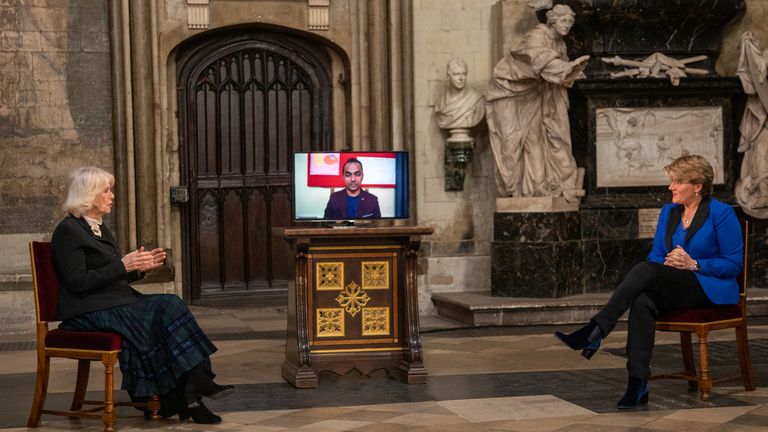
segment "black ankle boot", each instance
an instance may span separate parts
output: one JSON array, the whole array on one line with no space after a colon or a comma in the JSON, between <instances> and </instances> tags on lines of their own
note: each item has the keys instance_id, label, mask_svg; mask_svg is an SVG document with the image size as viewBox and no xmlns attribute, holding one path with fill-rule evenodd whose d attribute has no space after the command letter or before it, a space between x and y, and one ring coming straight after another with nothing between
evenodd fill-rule
<instances>
[{"instance_id":1,"label":"black ankle boot","mask_svg":"<svg viewBox=\"0 0 768 432\"><path fill-rule=\"evenodd\" d=\"M180 421L185 421L191 417L195 424L221 424L222 418L211 411L199 400L197 400L180 411L179 414Z\"/></svg>"},{"instance_id":2,"label":"black ankle boot","mask_svg":"<svg viewBox=\"0 0 768 432\"><path fill-rule=\"evenodd\" d=\"M185 388L186 400L191 403L202 397L209 397L213 399L220 399L230 395L234 390L234 386L230 385L222 385L216 384L200 365L189 371L185 381Z\"/></svg>"},{"instance_id":3,"label":"black ankle boot","mask_svg":"<svg viewBox=\"0 0 768 432\"><path fill-rule=\"evenodd\" d=\"M590 359L600 347L603 336L599 327L595 321L591 321L585 326L569 334L565 334L559 331L555 332L555 336L562 342L574 350L582 350L581 355L587 359Z\"/></svg>"},{"instance_id":4,"label":"black ankle boot","mask_svg":"<svg viewBox=\"0 0 768 432\"><path fill-rule=\"evenodd\" d=\"M621 399L617 403L617 409L635 409L642 405L646 405L648 401L650 389L647 380L629 376L628 385L625 393Z\"/></svg>"}]
</instances>

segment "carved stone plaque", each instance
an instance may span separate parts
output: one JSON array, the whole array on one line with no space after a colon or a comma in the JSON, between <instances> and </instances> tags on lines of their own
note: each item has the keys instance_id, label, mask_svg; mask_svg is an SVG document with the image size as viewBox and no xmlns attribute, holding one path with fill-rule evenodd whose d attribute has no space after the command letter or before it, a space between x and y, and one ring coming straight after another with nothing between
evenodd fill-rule
<instances>
[{"instance_id":1,"label":"carved stone plaque","mask_svg":"<svg viewBox=\"0 0 768 432\"><path fill-rule=\"evenodd\" d=\"M647 208L643 209L638 209L638 238L642 239L645 238L653 238L655 234L657 224L661 209L659 208Z\"/></svg>"},{"instance_id":2,"label":"carved stone plaque","mask_svg":"<svg viewBox=\"0 0 768 432\"><path fill-rule=\"evenodd\" d=\"M676 158L686 153L702 155L711 163L715 172L714 184L724 184L722 106L702 106L698 107L618 108L597 108L596 113L596 157L597 187L661 186L669 183L663 168Z\"/></svg>"}]
</instances>

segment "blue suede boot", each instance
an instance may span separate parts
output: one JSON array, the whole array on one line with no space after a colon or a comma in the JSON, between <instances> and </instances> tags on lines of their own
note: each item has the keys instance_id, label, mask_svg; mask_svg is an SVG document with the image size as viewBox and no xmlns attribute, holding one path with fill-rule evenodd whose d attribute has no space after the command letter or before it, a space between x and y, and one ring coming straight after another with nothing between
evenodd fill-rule
<instances>
[{"instance_id":1,"label":"blue suede boot","mask_svg":"<svg viewBox=\"0 0 768 432\"><path fill-rule=\"evenodd\" d=\"M621 399L617 403L617 408L621 410L638 408L642 405L647 405L649 396L650 389L647 380L629 376L628 385L625 393Z\"/></svg>"},{"instance_id":2,"label":"blue suede boot","mask_svg":"<svg viewBox=\"0 0 768 432\"><path fill-rule=\"evenodd\" d=\"M582 350L581 355L587 359L591 359L600 347L603 336L601 331L595 320L590 320L590 322L585 326L569 334L565 334L558 331L554 333L557 338L572 349L577 350Z\"/></svg>"}]
</instances>

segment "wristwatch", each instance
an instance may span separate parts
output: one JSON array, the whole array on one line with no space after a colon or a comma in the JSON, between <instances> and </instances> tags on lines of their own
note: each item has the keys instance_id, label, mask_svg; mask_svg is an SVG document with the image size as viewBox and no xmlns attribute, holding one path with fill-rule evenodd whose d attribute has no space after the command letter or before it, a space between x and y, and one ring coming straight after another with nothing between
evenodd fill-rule
<instances>
[{"instance_id":1,"label":"wristwatch","mask_svg":"<svg viewBox=\"0 0 768 432\"><path fill-rule=\"evenodd\" d=\"M693 264L692 271L697 272L701 271L701 268L699 264L695 259Z\"/></svg>"}]
</instances>

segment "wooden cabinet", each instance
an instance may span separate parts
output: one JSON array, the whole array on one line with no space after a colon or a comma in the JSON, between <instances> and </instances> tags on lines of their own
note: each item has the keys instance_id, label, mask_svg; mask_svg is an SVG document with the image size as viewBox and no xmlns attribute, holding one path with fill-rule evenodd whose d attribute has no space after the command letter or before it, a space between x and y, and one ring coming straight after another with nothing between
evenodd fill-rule
<instances>
[{"instance_id":1,"label":"wooden cabinet","mask_svg":"<svg viewBox=\"0 0 768 432\"><path fill-rule=\"evenodd\" d=\"M380 369L410 384L426 382L427 373L424 367L418 319L417 260L421 237L432 233L432 227L390 227L352 228L287 228L278 230L291 246L295 254L293 274L289 284L289 305L285 360L282 367L282 376L296 388L315 388L318 382L318 374L325 371L343 375L355 370L366 375Z\"/></svg>"}]
</instances>

